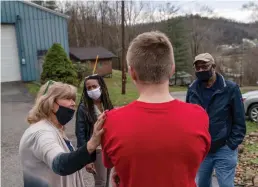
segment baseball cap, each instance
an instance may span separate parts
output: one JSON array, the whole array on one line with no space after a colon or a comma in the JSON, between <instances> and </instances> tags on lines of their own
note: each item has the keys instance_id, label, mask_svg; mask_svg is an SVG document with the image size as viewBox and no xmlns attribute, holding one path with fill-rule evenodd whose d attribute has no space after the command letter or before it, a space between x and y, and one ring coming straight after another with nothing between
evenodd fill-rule
<instances>
[{"instance_id":1,"label":"baseball cap","mask_svg":"<svg viewBox=\"0 0 258 187\"><path fill-rule=\"evenodd\" d=\"M207 53L203 53L201 54L200 54L196 56L194 61L193 64L193 65L198 61L203 61L208 63L206 64L211 64L211 65L215 64L214 58L213 58L211 54Z\"/></svg>"}]
</instances>

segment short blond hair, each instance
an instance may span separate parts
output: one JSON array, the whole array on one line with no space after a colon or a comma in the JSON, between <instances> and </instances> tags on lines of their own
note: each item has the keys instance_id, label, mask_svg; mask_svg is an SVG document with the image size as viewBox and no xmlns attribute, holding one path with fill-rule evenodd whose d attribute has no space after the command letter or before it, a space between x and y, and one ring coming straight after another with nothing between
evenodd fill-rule
<instances>
[{"instance_id":1,"label":"short blond hair","mask_svg":"<svg viewBox=\"0 0 258 187\"><path fill-rule=\"evenodd\" d=\"M172 68L174 63L174 59L173 48L171 43L168 38L165 34L158 31L154 31L150 32L146 32L141 34L134 38L129 47L126 58L128 66L131 66L136 72L140 81L144 83L159 84L166 80L169 80L170 76L172 76Z\"/></svg>"},{"instance_id":2,"label":"short blond hair","mask_svg":"<svg viewBox=\"0 0 258 187\"><path fill-rule=\"evenodd\" d=\"M30 124L36 123L44 119L48 119L53 109L54 102L58 99L71 99L76 100L76 96L77 90L74 86L59 82L49 81L43 85L40 89L37 95L34 106L33 107L29 112L29 113L27 117L27 122Z\"/></svg>"}]
</instances>

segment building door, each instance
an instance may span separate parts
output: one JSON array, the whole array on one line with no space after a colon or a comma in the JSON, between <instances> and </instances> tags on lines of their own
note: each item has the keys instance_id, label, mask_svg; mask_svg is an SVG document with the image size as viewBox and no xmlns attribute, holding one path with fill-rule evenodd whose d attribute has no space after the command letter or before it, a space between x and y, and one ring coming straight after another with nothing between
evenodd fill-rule
<instances>
[{"instance_id":1,"label":"building door","mask_svg":"<svg viewBox=\"0 0 258 187\"><path fill-rule=\"evenodd\" d=\"M15 30L15 26L13 25L1 24L1 61L0 59L1 67L1 82L21 81L21 77L20 64L19 60L18 49L17 43Z\"/></svg>"}]
</instances>

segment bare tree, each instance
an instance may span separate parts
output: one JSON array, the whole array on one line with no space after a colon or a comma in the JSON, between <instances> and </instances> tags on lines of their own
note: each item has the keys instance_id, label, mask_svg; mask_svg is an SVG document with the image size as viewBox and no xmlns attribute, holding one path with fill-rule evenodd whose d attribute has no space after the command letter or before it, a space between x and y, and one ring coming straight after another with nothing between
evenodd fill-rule
<instances>
[{"instance_id":1,"label":"bare tree","mask_svg":"<svg viewBox=\"0 0 258 187\"><path fill-rule=\"evenodd\" d=\"M258 47L257 47L247 50L245 55L244 56L243 60L244 62L243 67L244 77L243 81L245 85L257 85L258 77L258 73L257 75L258 69Z\"/></svg>"},{"instance_id":2,"label":"bare tree","mask_svg":"<svg viewBox=\"0 0 258 187\"><path fill-rule=\"evenodd\" d=\"M135 26L137 23L137 22L141 21L141 15L143 11L144 6L144 2L138 1L140 2L130 0L125 2L125 23L127 39L127 44L130 42L135 35Z\"/></svg>"},{"instance_id":3,"label":"bare tree","mask_svg":"<svg viewBox=\"0 0 258 187\"><path fill-rule=\"evenodd\" d=\"M106 18L108 3L108 1L103 1L99 3L100 14L101 18L101 42L102 46L105 46L104 37L105 30Z\"/></svg>"},{"instance_id":4,"label":"bare tree","mask_svg":"<svg viewBox=\"0 0 258 187\"><path fill-rule=\"evenodd\" d=\"M154 27L156 26L156 20L157 22L155 15L156 7L153 3L149 2L145 2L145 11L143 11L142 16L142 21L143 23L152 22Z\"/></svg>"},{"instance_id":5,"label":"bare tree","mask_svg":"<svg viewBox=\"0 0 258 187\"><path fill-rule=\"evenodd\" d=\"M78 30L78 8L77 4L73 3L74 4L67 4L67 9L63 10L64 12L70 16L69 25L68 23L69 37L69 43L72 47L73 46L79 47L80 45L80 40Z\"/></svg>"},{"instance_id":6,"label":"bare tree","mask_svg":"<svg viewBox=\"0 0 258 187\"><path fill-rule=\"evenodd\" d=\"M165 3L158 4L160 5L157 7L158 15L158 20L160 21L167 20L173 17L179 10L180 9L179 6L177 6L169 2Z\"/></svg>"},{"instance_id":7,"label":"bare tree","mask_svg":"<svg viewBox=\"0 0 258 187\"><path fill-rule=\"evenodd\" d=\"M244 4L242 8L245 10L251 10L252 12L252 17L253 21L258 21L258 3L253 1L254 2L251 2Z\"/></svg>"},{"instance_id":8,"label":"bare tree","mask_svg":"<svg viewBox=\"0 0 258 187\"><path fill-rule=\"evenodd\" d=\"M55 1L51 1L47 0L49 1L43 0L39 1L35 0L37 1L32 0L31 2L32 2L39 5L47 8L53 10L57 10L58 12L58 8L57 3L59 2Z\"/></svg>"},{"instance_id":9,"label":"bare tree","mask_svg":"<svg viewBox=\"0 0 258 187\"><path fill-rule=\"evenodd\" d=\"M116 1L114 2L109 3L108 10L107 9L108 20L106 20L109 27L108 31L105 32L109 34L108 35L109 45L108 47L113 49L113 53L114 52L119 56L120 56L121 48L120 42L121 30L120 23L121 25L121 11L120 7L122 2Z\"/></svg>"},{"instance_id":10,"label":"bare tree","mask_svg":"<svg viewBox=\"0 0 258 187\"><path fill-rule=\"evenodd\" d=\"M211 44L209 41L208 34L212 29L212 24L205 24L206 26L204 27L199 25L199 21L201 17L200 15L193 15L191 12L190 19L190 29L191 27L189 38L190 48L190 52L193 60L195 56L202 52L204 52L206 51L208 46L207 43ZM199 4L200 8L200 12L203 14L207 14L211 15L213 14L213 10L206 6L200 6Z\"/></svg>"}]
</instances>

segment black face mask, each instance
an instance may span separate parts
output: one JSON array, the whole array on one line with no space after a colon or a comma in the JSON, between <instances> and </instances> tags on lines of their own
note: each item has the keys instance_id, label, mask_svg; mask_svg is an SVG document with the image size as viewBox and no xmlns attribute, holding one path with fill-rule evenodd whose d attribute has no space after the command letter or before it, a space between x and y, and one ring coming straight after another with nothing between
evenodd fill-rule
<instances>
[{"instance_id":1,"label":"black face mask","mask_svg":"<svg viewBox=\"0 0 258 187\"><path fill-rule=\"evenodd\" d=\"M198 72L195 73L197 78L199 78L197 79L203 82L208 82L212 76L212 70L210 69L211 70Z\"/></svg>"},{"instance_id":2,"label":"black face mask","mask_svg":"<svg viewBox=\"0 0 258 187\"><path fill-rule=\"evenodd\" d=\"M62 125L66 125L73 117L75 110L59 105L59 109L58 110L55 114L59 123Z\"/></svg>"}]
</instances>

